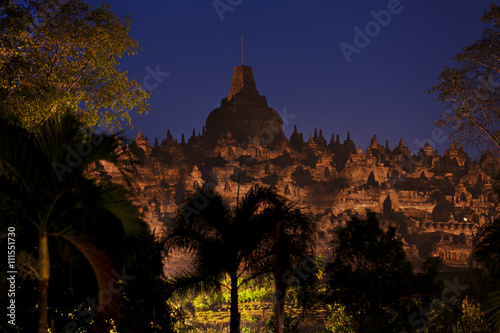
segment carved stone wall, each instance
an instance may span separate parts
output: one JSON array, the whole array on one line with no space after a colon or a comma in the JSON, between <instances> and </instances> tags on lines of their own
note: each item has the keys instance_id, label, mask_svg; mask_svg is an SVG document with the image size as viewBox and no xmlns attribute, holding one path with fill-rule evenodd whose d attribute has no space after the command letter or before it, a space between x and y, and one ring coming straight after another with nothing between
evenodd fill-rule
<instances>
[{"instance_id":1,"label":"carved stone wall","mask_svg":"<svg viewBox=\"0 0 500 333\"><path fill-rule=\"evenodd\" d=\"M318 224L318 253L329 255L329 245L335 229L342 226L353 216L363 217L368 210L378 213L383 225L395 225L404 242L409 258L417 265L428 256L440 256L449 267L464 267L468 265L472 237L486 224L498 216L498 197L494 190L493 182L497 171L494 157L487 152L479 161L472 161L463 150L451 145L441 157L427 142L417 155L412 155L401 139L395 149L380 145L374 136L365 151L356 147L349 134L343 143L334 134L329 142L324 138L322 130L317 131L305 142L303 133L297 132L297 125L289 140L284 136L281 127L276 128L276 120L264 97L258 94L251 70L246 68L235 69L229 97L223 100L223 105L210 114L216 118L224 113L223 123L230 124L232 131L226 130L216 122L210 125L211 134L194 132L186 143L183 135L180 144L169 132L160 145L155 138L153 146L141 132L131 145L141 163L138 167L138 174L132 184L136 200L152 230L159 234L164 231L185 194L203 183L209 183L234 206L237 200L238 186L240 195L244 195L250 188L257 186L275 186L278 192L307 211ZM124 181L117 169L105 162L96 164L96 169L102 176L119 183ZM250 107L266 115L253 123L248 133L247 123L238 121ZM187 263L185 254L166 263L166 271L171 272ZM229 112L226 103L233 103ZM236 138L231 131L240 133Z\"/></svg>"}]
</instances>

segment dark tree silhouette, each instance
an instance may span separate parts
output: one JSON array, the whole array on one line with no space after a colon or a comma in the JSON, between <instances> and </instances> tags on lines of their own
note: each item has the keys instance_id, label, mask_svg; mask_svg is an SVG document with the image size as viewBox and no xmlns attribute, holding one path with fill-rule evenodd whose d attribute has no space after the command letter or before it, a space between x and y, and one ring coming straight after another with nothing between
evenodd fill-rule
<instances>
[{"instance_id":1,"label":"dark tree silhouette","mask_svg":"<svg viewBox=\"0 0 500 333\"><path fill-rule=\"evenodd\" d=\"M56 267L58 271L71 271L79 266L75 264L83 258L94 273L97 284L94 295L100 290L106 290L113 279L114 259L110 254L113 246L122 246L126 238L142 236L144 230L136 207L129 201L123 188L106 182L97 183L86 174L87 167L101 160L115 163L124 174L127 169L118 162L123 150L117 137L102 135L91 135L82 131L82 124L68 113L51 117L31 134L19 125L0 118L0 221L3 231L9 226L15 226L17 232L31 238L32 242L18 248L18 268L21 275L37 281L40 300L38 307L39 315L38 332L46 332L49 307L49 283ZM114 299L104 306L99 298L99 307L117 317L120 293L113 293ZM66 259L66 264L60 264L62 259ZM53 264L59 265L51 268Z\"/></svg>"},{"instance_id":2,"label":"dark tree silhouette","mask_svg":"<svg viewBox=\"0 0 500 333\"><path fill-rule=\"evenodd\" d=\"M164 275L163 268L164 243L156 239L154 235L147 231L144 238L134 240L126 244L127 248L134 248L135 260L129 260L123 264L126 266L126 271L135 277L124 289L124 297L122 298L121 319L116 325L118 332L165 333L174 332L174 324L176 318L172 315L173 311L167 302L171 296L172 287L167 281Z\"/></svg>"},{"instance_id":3,"label":"dark tree silhouette","mask_svg":"<svg viewBox=\"0 0 500 333\"><path fill-rule=\"evenodd\" d=\"M366 219L360 219L354 218L348 222L347 226L336 231L333 246L334 261L327 266L328 283L331 302L343 304L349 313L356 319L358 325L357 332L367 331L371 325L384 327L384 331L397 331L409 329L410 300L418 295L440 293L439 285L434 282L437 272L435 263L429 262L425 265L426 271L423 275L414 275L411 264L407 260L401 241L396 238L395 229L391 226L386 232L380 228L378 219L374 213L368 213Z\"/></svg>"},{"instance_id":4,"label":"dark tree silhouette","mask_svg":"<svg viewBox=\"0 0 500 333\"><path fill-rule=\"evenodd\" d=\"M230 328L231 332L239 332L238 288L246 282L263 274L275 271L278 296L283 296L286 290L286 280L282 275L310 255L315 239L314 224L298 209L294 207L272 189L267 188L251 189L245 196L236 210L232 211L221 195L204 186L185 199L165 237L167 253L177 249L187 249L193 256L192 266L187 270L173 279L178 288L184 289L193 287L219 291L226 276L230 277L230 285L226 286L231 292L231 309ZM282 310L283 303L277 301L277 311Z\"/></svg>"},{"instance_id":5,"label":"dark tree silhouette","mask_svg":"<svg viewBox=\"0 0 500 333\"><path fill-rule=\"evenodd\" d=\"M483 267L489 279L491 286L491 290L487 295L485 304L486 308L486 313L489 317L496 330L500 330L500 218L496 218L493 222L486 226L482 233L477 238L474 249L473 256Z\"/></svg>"},{"instance_id":6,"label":"dark tree silhouette","mask_svg":"<svg viewBox=\"0 0 500 333\"><path fill-rule=\"evenodd\" d=\"M499 97L500 89L500 59L498 55L500 51L500 6L492 3L481 19L482 23L489 24L483 31L481 38L464 47L462 52L456 55L453 59L458 66L445 68L438 78L438 82L429 92L439 92L438 99L447 110L436 124L440 127L450 127L452 141L471 146L478 146L482 148L492 148L494 152L498 154L500 147L500 120L498 111L500 103Z\"/></svg>"}]
</instances>

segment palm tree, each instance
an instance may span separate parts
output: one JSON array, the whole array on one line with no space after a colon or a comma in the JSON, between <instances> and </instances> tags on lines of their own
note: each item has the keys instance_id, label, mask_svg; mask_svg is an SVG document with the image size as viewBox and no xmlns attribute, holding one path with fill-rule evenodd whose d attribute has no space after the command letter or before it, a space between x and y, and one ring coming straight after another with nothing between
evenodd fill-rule
<instances>
[{"instance_id":1,"label":"palm tree","mask_svg":"<svg viewBox=\"0 0 500 333\"><path fill-rule=\"evenodd\" d=\"M93 270L99 290L105 290L113 278L112 271L115 266L110 255L111 249L105 247L106 239L116 245L118 240L131 236L139 236L143 234L143 226L138 218L137 209L130 203L123 188L105 182L97 183L86 174L88 167L102 159L116 164L121 157L120 142L116 136L92 135L82 129L82 125L70 113L50 118L34 132L28 132L15 122L0 119L0 219L4 229L8 226L15 226L17 232L26 235L35 235L35 244L28 244L19 254L18 268L23 275L38 280L39 302L38 332L47 332L47 320L49 304L49 284L51 277L51 261L60 262L61 256L59 250L63 248L84 257ZM116 314L118 303L116 299L103 308L111 314ZM65 266L69 272L76 267ZM122 171L126 173L127 167L120 167Z\"/></svg>"},{"instance_id":2,"label":"palm tree","mask_svg":"<svg viewBox=\"0 0 500 333\"><path fill-rule=\"evenodd\" d=\"M191 266L185 271L175 277L177 285L201 288L208 290L221 290L225 276L229 276L230 286L225 286L230 290L231 298L230 329L232 333L239 332L238 289L242 284L265 273L273 272L276 250L287 248L287 255L280 255L288 260L278 262L280 269L298 263L310 253L314 246L315 234L315 226L310 219L270 188L251 189L245 196L234 212L220 194L205 186L186 197L171 225L169 225L166 233L167 253L177 249L185 249L191 253L193 260ZM276 233L276 227L284 236L277 247L275 239L280 232ZM199 204L203 201L204 205Z\"/></svg>"}]
</instances>

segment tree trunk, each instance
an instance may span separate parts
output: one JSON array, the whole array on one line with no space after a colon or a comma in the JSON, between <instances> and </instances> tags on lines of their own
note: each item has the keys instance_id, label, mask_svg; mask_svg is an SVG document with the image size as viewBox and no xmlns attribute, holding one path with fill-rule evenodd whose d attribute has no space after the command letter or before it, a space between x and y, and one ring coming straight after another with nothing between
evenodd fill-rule
<instances>
[{"instance_id":1,"label":"tree trunk","mask_svg":"<svg viewBox=\"0 0 500 333\"><path fill-rule=\"evenodd\" d=\"M286 290L286 282L283 280L285 272L288 267L286 248L284 245L284 234L282 225L282 221L278 220L275 224L275 289L276 287L275 296L275 333L284 333L283 322L283 313Z\"/></svg>"},{"instance_id":2,"label":"tree trunk","mask_svg":"<svg viewBox=\"0 0 500 333\"><path fill-rule=\"evenodd\" d=\"M275 331L273 332L279 333L283 333L284 331L283 318L283 305L284 305L281 301L277 299L276 301L275 310L275 315L276 319L275 324Z\"/></svg>"},{"instance_id":3,"label":"tree trunk","mask_svg":"<svg viewBox=\"0 0 500 333\"><path fill-rule=\"evenodd\" d=\"M39 269L39 286L38 286L40 295L39 310L38 329L38 333L46 333L48 326L48 295L50 272L49 247L48 244L48 234L46 230L42 230L39 241L38 257Z\"/></svg>"},{"instance_id":4,"label":"tree trunk","mask_svg":"<svg viewBox=\"0 0 500 333\"><path fill-rule=\"evenodd\" d=\"M230 324L230 333L240 333L240 317L238 309L238 282L237 273L230 273L231 285L231 301Z\"/></svg>"}]
</instances>

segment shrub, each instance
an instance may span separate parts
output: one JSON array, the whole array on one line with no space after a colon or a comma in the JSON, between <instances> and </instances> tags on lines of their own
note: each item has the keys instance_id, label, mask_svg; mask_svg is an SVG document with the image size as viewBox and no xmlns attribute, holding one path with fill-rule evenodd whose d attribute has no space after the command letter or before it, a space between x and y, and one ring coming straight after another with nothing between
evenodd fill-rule
<instances>
[{"instance_id":1,"label":"shrub","mask_svg":"<svg viewBox=\"0 0 500 333\"><path fill-rule=\"evenodd\" d=\"M300 323L297 317L293 315L289 312L284 312L283 317L284 329L284 333L298 333L300 332L299 327ZM272 333L276 330L274 330L276 321L274 313L273 313L266 321L265 325L268 330L268 333Z\"/></svg>"}]
</instances>

